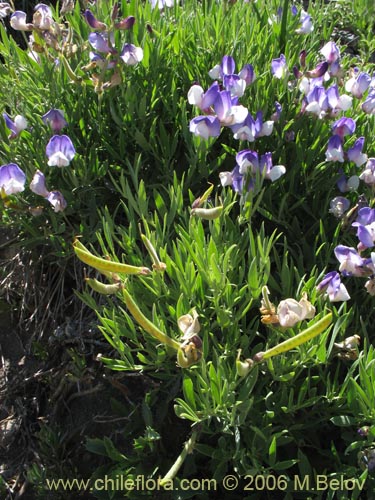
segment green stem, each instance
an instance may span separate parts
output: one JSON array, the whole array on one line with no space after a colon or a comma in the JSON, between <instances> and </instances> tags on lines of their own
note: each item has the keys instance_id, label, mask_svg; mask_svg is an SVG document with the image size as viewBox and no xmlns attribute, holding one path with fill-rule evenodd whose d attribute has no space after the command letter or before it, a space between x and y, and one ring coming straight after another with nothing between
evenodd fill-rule
<instances>
[{"instance_id":1,"label":"green stem","mask_svg":"<svg viewBox=\"0 0 375 500\"><path fill-rule=\"evenodd\" d=\"M168 482L174 479L185 460L188 454L192 453L195 446L198 434L198 430L192 432L190 439L186 442L182 451L170 469L165 476L161 479L159 485L164 486Z\"/></svg>"}]
</instances>

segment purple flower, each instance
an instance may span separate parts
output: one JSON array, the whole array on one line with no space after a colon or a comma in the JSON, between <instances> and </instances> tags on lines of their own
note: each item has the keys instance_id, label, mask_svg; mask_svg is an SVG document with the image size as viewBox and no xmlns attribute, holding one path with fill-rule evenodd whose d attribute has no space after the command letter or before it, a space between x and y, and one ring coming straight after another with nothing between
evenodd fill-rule
<instances>
[{"instance_id":1,"label":"purple flower","mask_svg":"<svg viewBox=\"0 0 375 500\"><path fill-rule=\"evenodd\" d=\"M358 215L356 221L352 225L353 227L357 227L357 236L360 242L361 249L370 248L374 247L375 233L375 209L371 209L370 207L364 207L359 210Z\"/></svg>"},{"instance_id":2,"label":"purple flower","mask_svg":"<svg viewBox=\"0 0 375 500\"><path fill-rule=\"evenodd\" d=\"M33 29L33 25L30 23L26 23L26 13L22 11L15 11L10 18L10 24L13 29L23 31L29 31Z\"/></svg>"},{"instance_id":3,"label":"purple flower","mask_svg":"<svg viewBox=\"0 0 375 500\"><path fill-rule=\"evenodd\" d=\"M282 110L282 107L280 103L276 101L275 104L275 111L271 116L271 120L274 122L278 121L280 118Z\"/></svg>"},{"instance_id":4,"label":"purple flower","mask_svg":"<svg viewBox=\"0 0 375 500\"><path fill-rule=\"evenodd\" d=\"M50 125L52 131L56 134L60 133L63 128L68 125L68 122L65 120L63 111L58 109L50 109L47 113L42 116L42 120L45 124Z\"/></svg>"},{"instance_id":5,"label":"purple flower","mask_svg":"<svg viewBox=\"0 0 375 500\"><path fill-rule=\"evenodd\" d=\"M331 302L346 301L350 299L350 297L345 286L341 282L339 272L333 271L328 273L324 276L322 281L316 287L318 291L325 292Z\"/></svg>"},{"instance_id":6,"label":"purple flower","mask_svg":"<svg viewBox=\"0 0 375 500\"><path fill-rule=\"evenodd\" d=\"M220 92L220 88L218 83L214 82L205 93L203 89L200 85L195 84L189 89L188 96L188 100L189 104L195 105L207 113L209 113L211 108Z\"/></svg>"},{"instance_id":7,"label":"purple flower","mask_svg":"<svg viewBox=\"0 0 375 500\"><path fill-rule=\"evenodd\" d=\"M24 191L24 188L26 180L26 175L20 168L17 164L12 163L0 166L0 189L2 193L8 196L16 193Z\"/></svg>"},{"instance_id":8,"label":"purple flower","mask_svg":"<svg viewBox=\"0 0 375 500\"><path fill-rule=\"evenodd\" d=\"M93 14L89 9L86 9L84 13L84 17L87 23L90 27L90 28L94 29L98 31L105 31L107 28L106 24L97 20Z\"/></svg>"},{"instance_id":9,"label":"purple flower","mask_svg":"<svg viewBox=\"0 0 375 500\"><path fill-rule=\"evenodd\" d=\"M326 161L335 161L344 162L344 153L342 145L342 141L340 137L337 135L333 135L329 140L327 149L325 154L326 156Z\"/></svg>"},{"instance_id":10,"label":"purple flower","mask_svg":"<svg viewBox=\"0 0 375 500\"><path fill-rule=\"evenodd\" d=\"M328 109L328 100L325 88L322 86L313 86L309 91L306 96L303 100L302 108L302 112L308 112L312 113L316 115L320 118L324 117Z\"/></svg>"},{"instance_id":11,"label":"purple flower","mask_svg":"<svg viewBox=\"0 0 375 500\"><path fill-rule=\"evenodd\" d=\"M356 140L354 145L350 148L348 149L347 154L348 160L354 162L358 167L362 165L367 161L368 157L366 154L362 153L362 150L364 145L365 137L361 137Z\"/></svg>"},{"instance_id":12,"label":"purple flower","mask_svg":"<svg viewBox=\"0 0 375 500\"><path fill-rule=\"evenodd\" d=\"M310 78L318 78L322 76L327 72L329 64L325 61L317 64L317 65L313 70L309 71L306 72L306 76L307 76Z\"/></svg>"},{"instance_id":13,"label":"purple flower","mask_svg":"<svg viewBox=\"0 0 375 500\"><path fill-rule=\"evenodd\" d=\"M220 135L221 129L220 123L217 117L208 115L210 116L199 116L195 118L190 121L189 129L192 133L205 139L206 141L210 137L217 137Z\"/></svg>"},{"instance_id":14,"label":"purple flower","mask_svg":"<svg viewBox=\"0 0 375 500\"><path fill-rule=\"evenodd\" d=\"M43 30L49 30L54 22L52 16L52 12L50 7L41 3L35 6L35 12L33 16L33 23L34 27Z\"/></svg>"},{"instance_id":15,"label":"purple flower","mask_svg":"<svg viewBox=\"0 0 375 500\"><path fill-rule=\"evenodd\" d=\"M331 41L324 45L320 51L321 54L325 57L326 61L330 64L338 60L340 56L340 51L334 42Z\"/></svg>"},{"instance_id":16,"label":"purple flower","mask_svg":"<svg viewBox=\"0 0 375 500\"><path fill-rule=\"evenodd\" d=\"M365 170L363 171L359 177L359 179L363 180L366 184L373 185L375 184L375 158L369 158L365 166Z\"/></svg>"},{"instance_id":17,"label":"purple flower","mask_svg":"<svg viewBox=\"0 0 375 500\"><path fill-rule=\"evenodd\" d=\"M232 98L230 91L220 91L217 96L214 103L214 109L218 119L220 120L221 125L225 126L229 126L240 123L244 122L248 114L248 110L244 106L236 104L237 100L234 98Z\"/></svg>"},{"instance_id":18,"label":"purple flower","mask_svg":"<svg viewBox=\"0 0 375 500\"><path fill-rule=\"evenodd\" d=\"M69 137L65 135L54 135L50 140L46 148L46 154L49 158L48 165L61 167L68 166L70 162L74 157L76 153L75 149Z\"/></svg>"},{"instance_id":19,"label":"purple flower","mask_svg":"<svg viewBox=\"0 0 375 500\"><path fill-rule=\"evenodd\" d=\"M253 66L250 64L245 64L244 66L239 73L239 77L244 80L245 80L247 86L253 83L255 79L255 75Z\"/></svg>"},{"instance_id":20,"label":"purple flower","mask_svg":"<svg viewBox=\"0 0 375 500\"><path fill-rule=\"evenodd\" d=\"M349 178L348 179L344 173L343 172L341 168L340 171L341 174L336 183L339 190L343 193L351 191L355 191L358 189L359 185L359 177L356 175L354 175Z\"/></svg>"},{"instance_id":21,"label":"purple flower","mask_svg":"<svg viewBox=\"0 0 375 500\"><path fill-rule=\"evenodd\" d=\"M112 48L114 44L114 39L112 32L109 36L108 33L103 33L93 32L95 33L90 33L88 38L89 42L94 49L99 52L104 53L114 53L114 49Z\"/></svg>"},{"instance_id":22,"label":"purple flower","mask_svg":"<svg viewBox=\"0 0 375 500\"><path fill-rule=\"evenodd\" d=\"M333 123L332 128L332 133L341 137L342 138L347 135L349 135L353 134L356 128L356 124L354 120L351 118L343 117Z\"/></svg>"},{"instance_id":23,"label":"purple flower","mask_svg":"<svg viewBox=\"0 0 375 500\"><path fill-rule=\"evenodd\" d=\"M296 29L296 33L301 34L308 34L312 32L314 28L313 24L312 23L311 16L307 14L303 9L301 12L300 18L300 22L301 24L300 28Z\"/></svg>"},{"instance_id":24,"label":"purple flower","mask_svg":"<svg viewBox=\"0 0 375 500\"><path fill-rule=\"evenodd\" d=\"M132 44L126 43L124 45L120 55L120 57L126 65L135 65L140 62L143 58L143 49Z\"/></svg>"},{"instance_id":25,"label":"purple flower","mask_svg":"<svg viewBox=\"0 0 375 500\"><path fill-rule=\"evenodd\" d=\"M372 89L365 100L362 104L361 107L364 112L368 114L375 114L375 90L373 89Z\"/></svg>"},{"instance_id":26,"label":"purple flower","mask_svg":"<svg viewBox=\"0 0 375 500\"><path fill-rule=\"evenodd\" d=\"M371 76L366 73L360 72L356 75L355 75L346 82L345 87L346 91L351 92L353 96L357 98L361 98L370 85L371 81Z\"/></svg>"},{"instance_id":27,"label":"purple flower","mask_svg":"<svg viewBox=\"0 0 375 500\"><path fill-rule=\"evenodd\" d=\"M245 91L246 87L246 81L238 76L240 75L236 75L232 74L234 75L224 75L223 80L223 82L225 89L230 91L232 96L242 97Z\"/></svg>"},{"instance_id":28,"label":"purple flower","mask_svg":"<svg viewBox=\"0 0 375 500\"><path fill-rule=\"evenodd\" d=\"M345 212L349 209L350 205L350 201L344 197L340 196L333 198L330 202L330 207L329 212L333 214L336 217L341 218Z\"/></svg>"},{"instance_id":29,"label":"purple flower","mask_svg":"<svg viewBox=\"0 0 375 500\"><path fill-rule=\"evenodd\" d=\"M60 212L64 210L67 206L67 203L63 196L61 192L57 191L51 191L48 195L46 199L50 202L53 207L55 212Z\"/></svg>"},{"instance_id":30,"label":"purple flower","mask_svg":"<svg viewBox=\"0 0 375 500\"><path fill-rule=\"evenodd\" d=\"M3 113L3 117L5 121L5 123L7 127L11 132L8 138L11 140L17 137L21 132L21 131L26 129L28 124L27 125L27 120L22 116L21 115L17 115L13 122L7 113Z\"/></svg>"},{"instance_id":31,"label":"purple flower","mask_svg":"<svg viewBox=\"0 0 375 500\"><path fill-rule=\"evenodd\" d=\"M337 259L340 263L339 271L345 276L360 276L358 277L368 276L373 273L372 269L366 268L366 260L362 258L354 248L342 245L338 245L335 249L334 252Z\"/></svg>"},{"instance_id":32,"label":"purple flower","mask_svg":"<svg viewBox=\"0 0 375 500\"><path fill-rule=\"evenodd\" d=\"M288 71L287 66L286 59L284 54L280 54L280 57L272 60L271 65L271 72L273 76L279 79L284 78Z\"/></svg>"},{"instance_id":33,"label":"purple flower","mask_svg":"<svg viewBox=\"0 0 375 500\"><path fill-rule=\"evenodd\" d=\"M6 17L10 14L11 10L10 4L7 2L1 2L0 5L0 19L4 19Z\"/></svg>"},{"instance_id":34,"label":"purple flower","mask_svg":"<svg viewBox=\"0 0 375 500\"><path fill-rule=\"evenodd\" d=\"M36 194L45 198L51 193L47 190L46 186L46 182L44 174L39 170L38 169L35 173L33 178L29 186L32 192Z\"/></svg>"}]
</instances>

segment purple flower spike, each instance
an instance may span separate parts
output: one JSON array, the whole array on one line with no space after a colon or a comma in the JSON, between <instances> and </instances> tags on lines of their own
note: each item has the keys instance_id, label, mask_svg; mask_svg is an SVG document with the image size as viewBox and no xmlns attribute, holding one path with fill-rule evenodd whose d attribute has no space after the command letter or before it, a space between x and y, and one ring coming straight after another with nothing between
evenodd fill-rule
<instances>
[{"instance_id":1,"label":"purple flower spike","mask_svg":"<svg viewBox=\"0 0 375 500\"><path fill-rule=\"evenodd\" d=\"M42 116L42 119L44 123L50 125L51 129L52 129L53 133L58 134L64 127L68 125L68 122L65 120L63 111L58 109L52 109Z\"/></svg>"},{"instance_id":2,"label":"purple flower spike","mask_svg":"<svg viewBox=\"0 0 375 500\"><path fill-rule=\"evenodd\" d=\"M54 135L50 140L46 148L46 154L49 158L48 165L61 167L68 166L70 162L74 157L76 153L75 149L69 137L65 135Z\"/></svg>"},{"instance_id":3,"label":"purple flower spike","mask_svg":"<svg viewBox=\"0 0 375 500\"><path fill-rule=\"evenodd\" d=\"M48 195L46 199L50 202L53 207L55 212L61 212L67 207L67 203L63 196L61 192L57 191L53 191L48 194Z\"/></svg>"},{"instance_id":4,"label":"purple flower spike","mask_svg":"<svg viewBox=\"0 0 375 500\"><path fill-rule=\"evenodd\" d=\"M341 137L342 138L347 135L349 135L353 134L356 128L356 124L354 120L350 118L343 117L333 123L332 128L332 133Z\"/></svg>"},{"instance_id":5,"label":"purple flower spike","mask_svg":"<svg viewBox=\"0 0 375 500\"><path fill-rule=\"evenodd\" d=\"M134 25L136 20L134 16L128 16L120 21L120 22L115 23L115 27L116 29L125 30L131 29Z\"/></svg>"},{"instance_id":6,"label":"purple flower spike","mask_svg":"<svg viewBox=\"0 0 375 500\"><path fill-rule=\"evenodd\" d=\"M218 137L221 131L220 122L216 116L198 116L190 121L189 129L194 135L202 137L206 140L210 137Z\"/></svg>"},{"instance_id":7,"label":"purple flower spike","mask_svg":"<svg viewBox=\"0 0 375 500\"><path fill-rule=\"evenodd\" d=\"M125 43L122 50L120 56L124 63L128 65L135 65L140 62L143 58L143 52L142 48L134 46L133 44Z\"/></svg>"},{"instance_id":8,"label":"purple flower spike","mask_svg":"<svg viewBox=\"0 0 375 500\"><path fill-rule=\"evenodd\" d=\"M333 135L329 140L327 149L325 154L326 156L326 161L338 161L342 163L344 162L344 153L342 145L342 141L340 137L337 135Z\"/></svg>"},{"instance_id":9,"label":"purple flower spike","mask_svg":"<svg viewBox=\"0 0 375 500\"><path fill-rule=\"evenodd\" d=\"M90 27L91 28L98 31L105 31L107 28L106 24L97 20L93 14L88 8L84 13L84 17L87 23Z\"/></svg>"},{"instance_id":10,"label":"purple flower spike","mask_svg":"<svg viewBox=\"0 0 375 500\"><path fill-rule=\"evenodd\" d=\"M36 194L45 198L50 194L46 187L46 182L44 174L39 170L38 169L35 173L33 178L29 186L32 192Z\"/></svg>"},{"instance_id":11,"label":"purple flower spike","mask_svg":"<svg viewBox=\"0 0 375 500\"><path fill-rule=\"evenodd\" d=\"M360 137L360 138L356 140L354 146L350 148L347 152L347 158L351 161L355 163L358 167L362 165L367 162L368 157L366 154L362 153L362 151L364 144L365 139L364 137Z\"/></svg>"},{"instance_id":12,"label":"purple flower spike","mask_svg":"<svg viewBox=\"0 0 375 500\"><path fill-rule=\"evenodd\" d=\"M285 54L280 54L280 57L272 60L271 65L271 72L273 76L279 79L283 78L287 73L287 66L286 59L284 55Z\"/></svg>"},{"instance_id":13,"label":"purple flower spike","mask_svg":"<svg viewBox=\"0 0 375 500\"><path fill-rule=\"evenodd\" d=\"M350 297L345 286L341 282L339 272L333 271L326 274L321 282L316 287L318 291L325 292L331 302L346 301L350 299Z\"/></svg>"},{"instance_id":14,"label":"purple flower spike","mask_svg":"<svg viewBox=\"0 0 375 500\"><path fill-rule=\"evenodd\" d=\"M0 166L0 188L1 192L8 196L16 193L24 191L24 188L26 180L26 175L20 168L17 164L12 163Z\"/></svg>"}]
</instances>

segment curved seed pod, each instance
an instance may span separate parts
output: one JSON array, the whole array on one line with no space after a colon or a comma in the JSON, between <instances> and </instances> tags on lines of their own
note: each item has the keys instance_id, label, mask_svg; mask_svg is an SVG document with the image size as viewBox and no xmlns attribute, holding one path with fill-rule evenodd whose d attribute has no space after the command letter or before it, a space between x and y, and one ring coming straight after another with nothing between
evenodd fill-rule
<instances>
[{"instance_id":1,"label":"curved seed pod","mask_svg":"<svg viewBox=\"0 0 375 500\"><path fill-rule=\"evenodd\" d=\"M218 218L219 218L223 211L223 205L209 209L199 208L193 208L191 211L191 216L195 216L201 218L201 219L212 220Z\"/></svg>"},{"instance_id":2,"label":"curved seed pod","mask_svg":"<svg viewBox=\"0 0 375 500\"><path fill-rule=\"evenodd\" d=\"M121 290L123 286L121 282L119 282L111 284L105 284L95 279L91 278L86 278L85 280L88 285L95 291L102 294L107 295L115 294L116 293L120 290Z\"/></svg>"},{"instance_id":3,"label":"curved seed pod","mask_svg":"<svg viewBox=\"0 0 375 500\"><path fill-rule=\"evenodd\" d=\"M261 361L290 350L302 344L315 337L321 333L331 324L332 320L332 311L318 321L313 325L295 336L289 339L262 353L258 353L258 357L254 357L254 361Z\"/></svg>"},{"instance_id":4,"label":"curved seed pod","mask_svg":"<svg viewBox=\"0 0 375 500\"><path fill-rule=\"evenodd\" d=\"M214 185L212 183L210 186L201 197L199 197L194 201L192 205L192 209L198 208L202 206L204 202L208 199L213 189Z\"/></svg>"},{"instance_id":5,"label":"curved seed pod","mask_svg":"<svg viewBox=\"0 0 375 500\"><path fill-rule=\"evenodd\" d=\"M99 271L110 272L116 272L128 274L140 274L147 275L151 273L151 270L146 267L140 267L128 265L123 263L119 263L111 261L101 258L97 257L90 252L82 248L86 248L80 243L77 243L77 239L73 244L74 251L79 259L83 262L96 269Z\"/></svg>"},{"instance_id":6,"label":"curved seed pod","mask_svg":"<svg viewBox=\"0 0 375 500\"><path fill-rule=\"evenodd\" d=\"M149 320L145 317L136 304L131 296L125 288L123 288L123 294L126 306L131 314L138 324L144 328L144 330L160 342L172 348L177 351L180 351L180 344L176 341L168 336L160 330Z\"/></svg>"}]
</instances>

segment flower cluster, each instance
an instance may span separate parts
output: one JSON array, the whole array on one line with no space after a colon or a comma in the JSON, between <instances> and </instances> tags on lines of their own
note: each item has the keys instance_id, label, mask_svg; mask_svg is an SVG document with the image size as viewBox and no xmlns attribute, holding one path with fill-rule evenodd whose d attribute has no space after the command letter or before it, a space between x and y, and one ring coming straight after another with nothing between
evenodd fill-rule
<instances>
[{"instance_id":1,"label":"flower cluster","mask_svg":"<svg viewBox=\"0 0 375 500\"><path fill-rule=\"evenodd\" d=\"M217 65L209 71L209 76L216 81L205 91L200 85L196 84L191 87L188 93L188 102L198 107L204 114L192 119L189 128L192 133L207 140L210 137L218 137L221 132L221 127L227 127L231 129L236 139L253 141L258 137L272 134L273 121L263 122L263 117L261 111L256 115L255 119L251 117L247 108L239 104L239 98L243 96L246 88L254 82L255 78L254 70L252 64L246 64L239 73L235 73L235 62L232 56L225 55L222 60L221 64Z\"/></svg>"},{"instance_id":2,"label":"flower cluster","mask_svg":"<svg viewBox=\"0 0 375 500\"><path fill-rule=\"evenodd\" d=\"M120 84L122 80L121 71L121 65L134 66L143 59L143 50L131 43L124 43L121 49L115 48L115 31L131 29L135 22L134 16L129 16L123 19L118 19L119 7L116 3L112 10L110 20L108 24L98 20L90 10L86 9L83 16L87 24L92 31L89 35L88 42L92 49L89 53L90 63L80 69L89 73L89 79L94 84L94 88L97 93ZM41 54L45 54L57 67L61 62L72 81L79 83L83 77L76 74L68 62L69 58L80 49L72 40L72 30L54 20L51 8L41 2L35 8L32 22L27 22L27 14L22 11L15 11L10 18L10 24L14 30L33 31L29 38L30 56L39 63ZM86 44L82 44L81 50L86 50ZM61 14L65 15L66 11L61 10Z\"/></svg>"},{"instance_id":3,"label":"flower cluster","mask_svg":"<svg viewBox=\"0 0 375 500\"><path fill-rule=\"evenodd\" d=\"M321 282L318 286L318 290L323 291L327 294L331 302L349 300L350 296L345 286L341 281L340 272L342 277L353 277L368 278L364 286L370 295L375 295L375 252L370 252L370 256L362 255L375 247L375 209L366 206L359 209L356 219L352 224L352 227L356 228L356 232L359 242L356 250L355 248L342 245L338 245L334 251L336 257L340 264L339 268L339 272L333 271L326 274Z\"/></svg>"},{"instance_id":4,"label":"flower cluster","mask_svg":"<svg viewBox=\"0 0 375 500\"><path fill-rule=\"evenodd\" d=\"M75 149L70 139L67 135L60 135L61 130L67 125L63 112L58 109L52 109L42 116L42 121L50 126L54 134L49 141L46 147L46 154L49 166L65 167L69 165L76 153ZM26 175L16 163L11 163L0 167L0 186L2 199L6 199L9 196L25 191ZM60 191L49 191L46 186L46 182L44 174L37 169L29 186L31 191L47 200L53 207L55 212L63 211L66 207L67 203ZM17 115L13 122L8 115L4 114L4 119L7 126L11 131L10 139L16 138L27 125L26 119L20 115ZM40 213L40 210L31 209L32 213L36 214Z\"/></svg>"}]
</instances>

